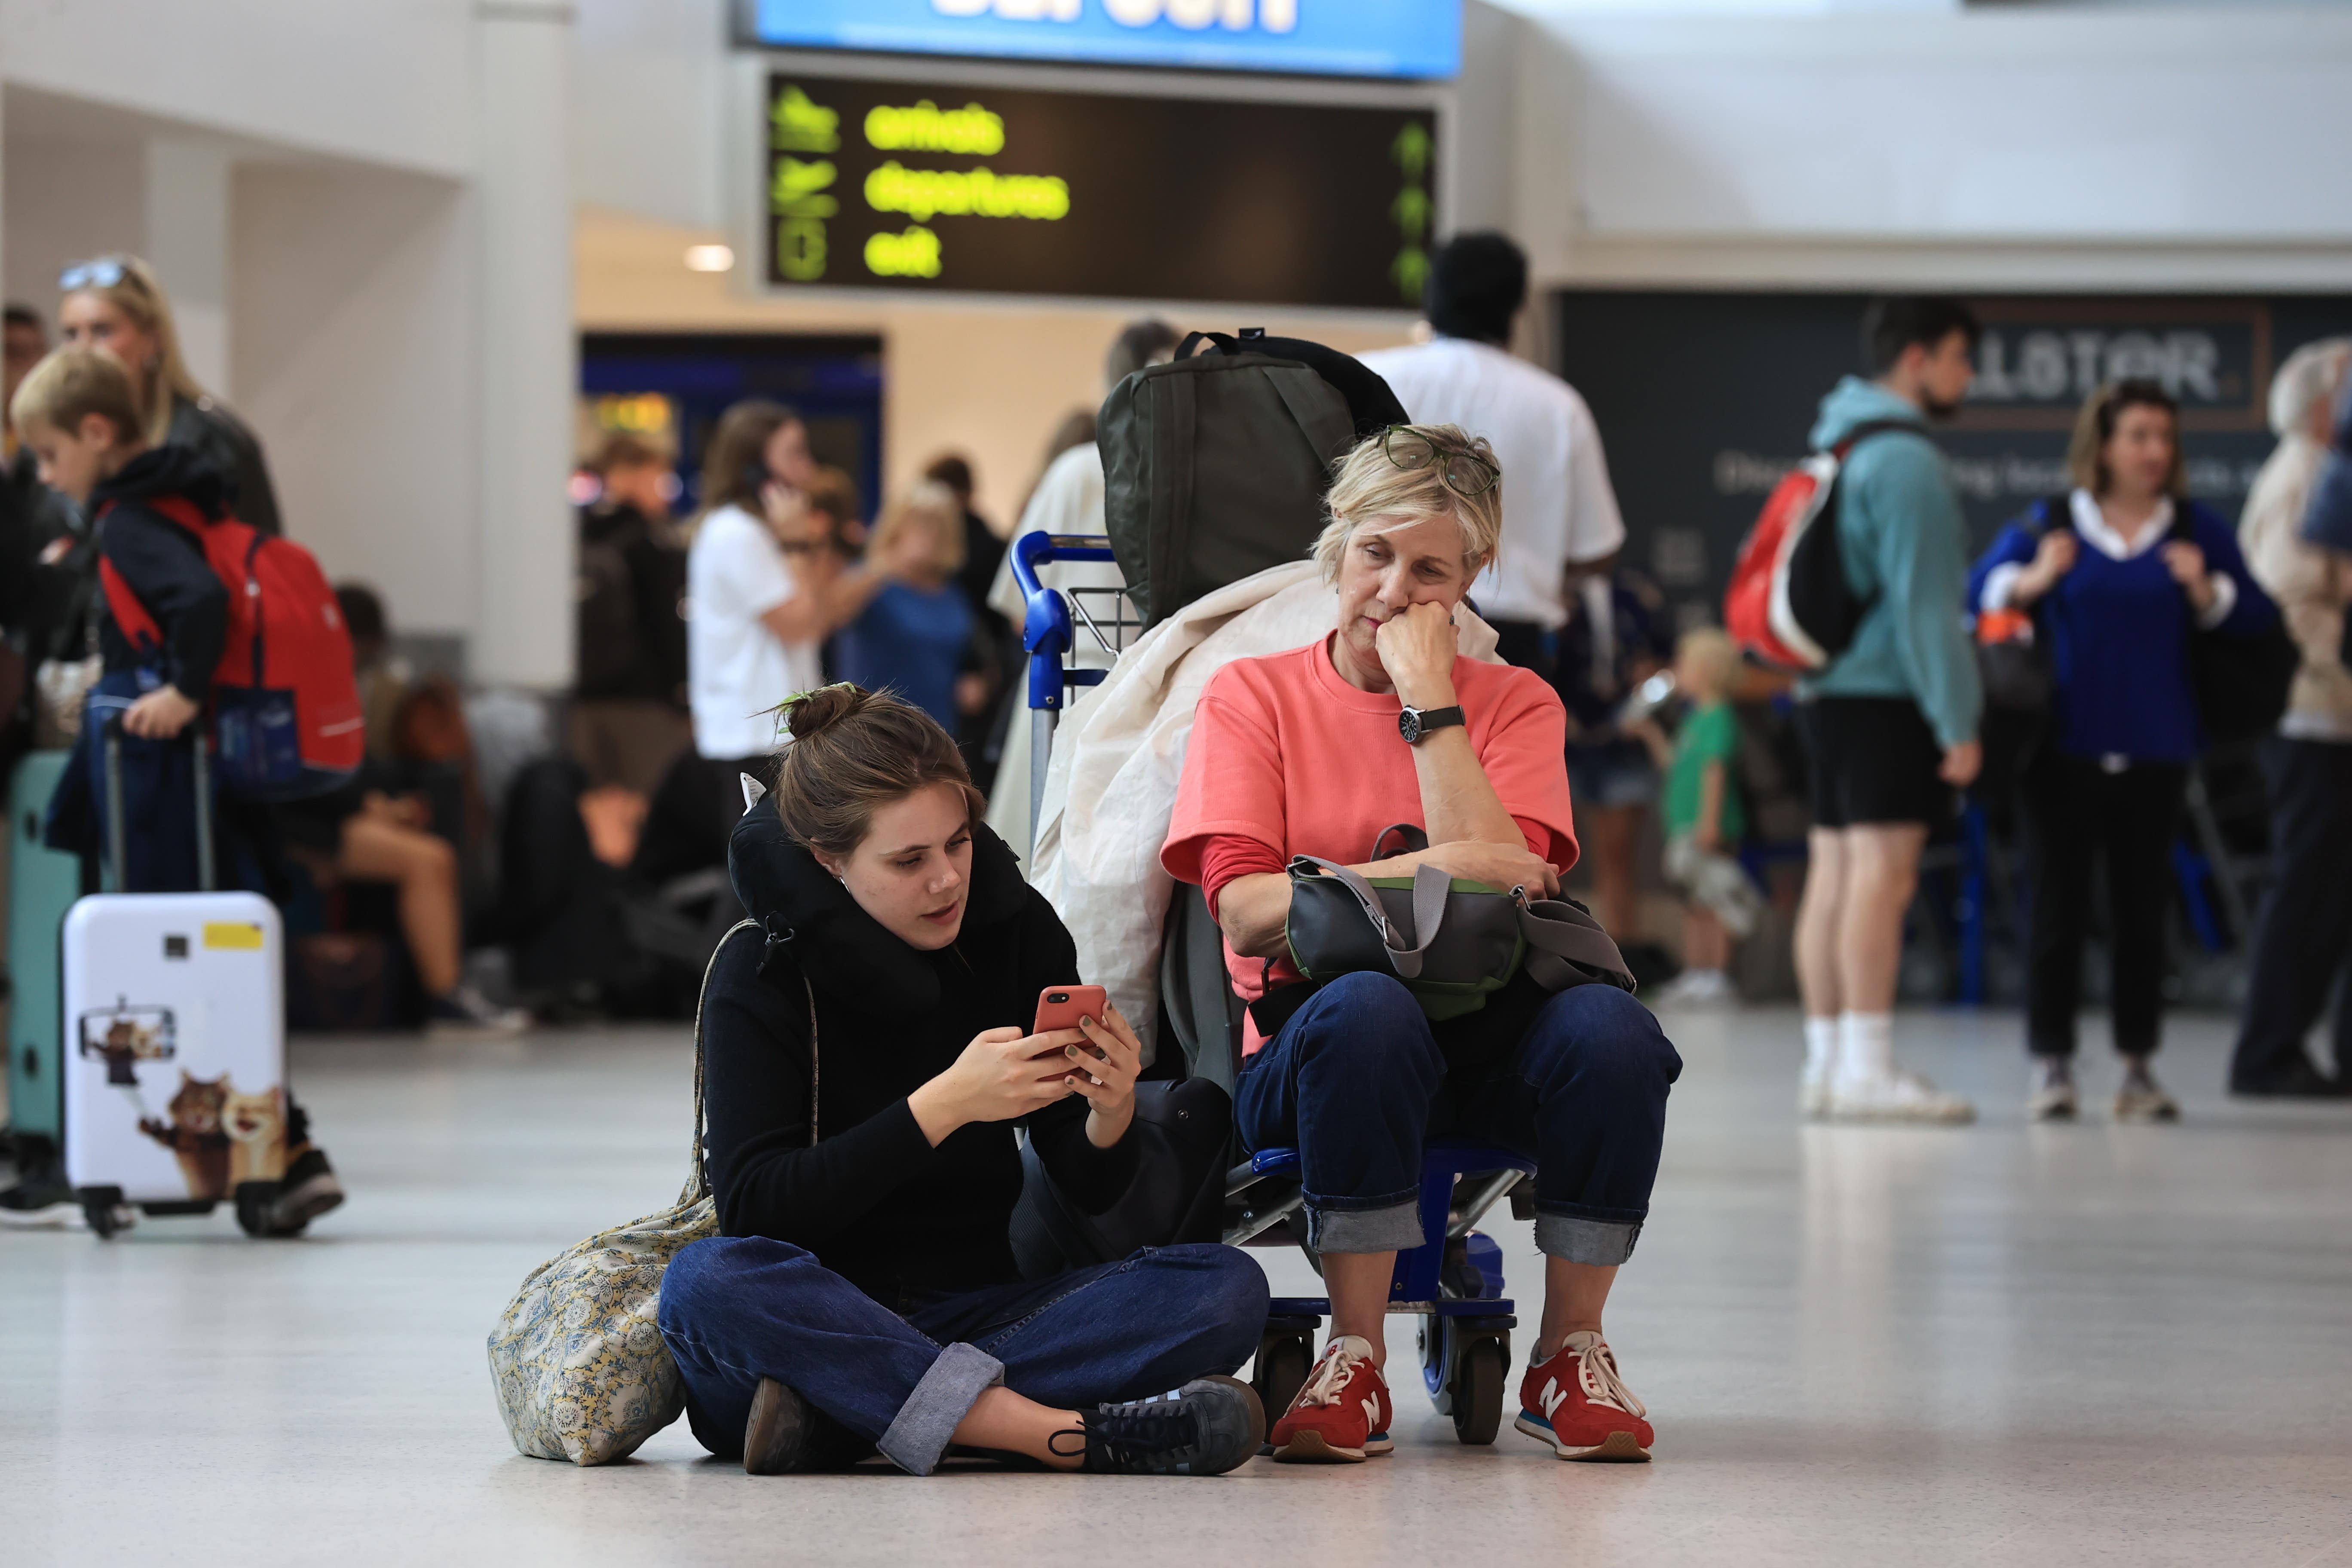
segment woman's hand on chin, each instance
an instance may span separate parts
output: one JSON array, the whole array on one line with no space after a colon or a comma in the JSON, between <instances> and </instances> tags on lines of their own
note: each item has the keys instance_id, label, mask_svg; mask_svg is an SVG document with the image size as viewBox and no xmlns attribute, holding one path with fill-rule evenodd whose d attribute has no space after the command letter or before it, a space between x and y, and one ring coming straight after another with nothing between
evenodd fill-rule
<instances>
[{"instance_id":1,"label":"woman's hand on chin","mask_svg":"<svg viewBox=\"0 0 2352 1568\"><path fill-rule=\"evenodd\" d=\"M1070 1093L1068 1051L1086 1038L1079 1029L1064 1029L1033 1035L1015 1026L1003 1026L978 1034L951 1066L908 1096L908 1105L925 1136L934 1148L964 1124L1013 1120L1054 1104Z\"/></svg>"},{"instance_id":2,"label":"woman's hand on chin","mask_svg":"<svg viewBox=\"0 0 2352 1568\"><path fill-rule=\"evenodd\" d=\"M1070 1088L1087 1100L1091 1108L1087 1125L1087 1139L1097 1148L1111 1148L1125 1135L1132 1119L1135 1086L1142 1067L1140 1041L1118 1009L1107 1006L1104 1017L1080 1019L1086 1043L1070 1045L1066 1054L1074 1066L1066 1079Z\"/></svg>"}]
</instances>

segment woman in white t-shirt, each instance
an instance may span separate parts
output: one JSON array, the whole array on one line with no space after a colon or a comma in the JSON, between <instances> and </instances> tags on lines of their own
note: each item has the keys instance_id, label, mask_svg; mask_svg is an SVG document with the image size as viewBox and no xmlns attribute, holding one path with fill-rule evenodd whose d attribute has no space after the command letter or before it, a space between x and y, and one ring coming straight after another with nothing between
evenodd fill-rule
<instances>
[{"instance_id":1,"label":"woman in white t-shirt","mask_svg":"<svg viewBox=\"0 0 2352 1568\"><path fill-rule=\"evenodd\" d=\"M845 567L828 535L829 521L806 502L816 471L802 419L783 405L754 400L734 405L723 415L710 443L704 468L705 511L697 524L688 559L689 687L696 750L705 760L735 762L764 756L775 748L774 709L789 696L824 684L820 653L824 639L858 615L879 589L900 574L885 560Z\"/></svg>"},{"instance_id":2,"label":"woman in white t-shirt","mask_svg":"<svg viewBox=\"0 0 2352 1568\"><path fill-rule=\"evenodd\" d=\"M725 861L727 834L743 809L737 774L758 769L777 745L775 710L787 698L824 684L820 648L827 636L857 616L878 590L898 574L886 561L845 566L831 538L831 521L806 502L816 472L803 421L784 405L756 399L735 405L722 416L708 447L702 474L703 510L696 521L688 562L688 680L695 755L681 759L652 803L638 856L638 869L657 880Z\"/></svg>"}]
</instances>

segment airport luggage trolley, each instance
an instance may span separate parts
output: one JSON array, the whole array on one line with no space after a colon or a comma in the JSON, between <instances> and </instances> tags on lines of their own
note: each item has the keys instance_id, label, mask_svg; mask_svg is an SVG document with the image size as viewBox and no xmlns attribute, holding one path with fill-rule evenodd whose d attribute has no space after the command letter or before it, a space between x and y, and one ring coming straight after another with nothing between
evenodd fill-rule
<instances>
[{"instance_id":1,"label":"airport luggage trolley","mask_svg":"<svg viewBox=\"0 0 2352 1568\"><path fill-rule=\"evenodd\" d=\"M1505 1296L1500 1247L1474 1226L1496 1203L1511 1196L1515 1212L1530 1215L1534 1163L1507 1150L1466 1142L1433 1141L1425 1147L1418 1199L1423 1236L1440 1238L1396 1256L1388 1311L1419 1318L1417 1342L1424 1385L1440 1414L1450 1415L1464 1444L1492 1444L1505 1415L1515 1303ZM1055 589L1042 584L1037 569L1058 562L1114 562L1108 537L1034 532L1017 538L1010 554L1024 603L1024 645L1028 656L1027 701L1032 716L1029 848L1034 852L1055 728L1074 688L1100 684L1108 671L1078 664L1082 649L1093 648L1117 658L1143 630L1122 588ZM1273 1147L1249 1154L1228 1173L1225 1241L1235 1246L1304 1240L1298 1152ZM1275 1298L1256 1356L1253 1379L1270 1416L1286 1408L1312 1368L1316 1334L1330 1308L1327 1298Z\"/></svg>"}]
</instances>

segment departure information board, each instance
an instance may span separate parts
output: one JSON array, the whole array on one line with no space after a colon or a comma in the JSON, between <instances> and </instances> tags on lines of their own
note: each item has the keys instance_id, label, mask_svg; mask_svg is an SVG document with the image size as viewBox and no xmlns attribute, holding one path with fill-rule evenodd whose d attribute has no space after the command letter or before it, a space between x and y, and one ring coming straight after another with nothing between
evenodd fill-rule
<instances>
[{"instance_id":1,"label":"departure information board","mask_svg":"<svg viewBox=\"0 0 2352 1568\"><path fill-rule=\"evenodd\" d=\"M1102 95L845 79L776 72L766 93L766 279L778 287L858 287L1402 310L1418 308L1436 215L1436 120L1431 110Z\"/></svg>"}]
</instances>

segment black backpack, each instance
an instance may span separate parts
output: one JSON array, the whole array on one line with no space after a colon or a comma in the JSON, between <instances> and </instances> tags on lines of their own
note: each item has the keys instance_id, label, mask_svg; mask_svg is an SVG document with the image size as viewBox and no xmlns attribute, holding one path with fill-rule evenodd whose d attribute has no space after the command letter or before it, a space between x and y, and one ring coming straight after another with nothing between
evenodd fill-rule
<instances>
[{"instance_id":1,"label":"black backpack","mask_svg":"<svg viewBox=\"0 0 2352 1568\"><path fill-rule=\"evenodd\" d=\"M1106 531L1143 626L1150 627L1210 592L1267 567L1305 558L1325 522L1322 505L1334 462L1358 440L1408 419L1393 392L1379 375L1349 355L1305 341L1265 337L1262 329L1244 329L1239 336L1195 331L1183 340L1171 362L1140 370L1113 389L1100 410L1098 442L1104 464Z\"/></svg>"}]
</instances>

